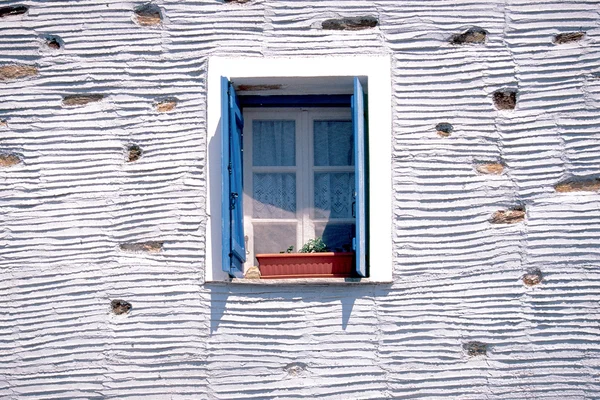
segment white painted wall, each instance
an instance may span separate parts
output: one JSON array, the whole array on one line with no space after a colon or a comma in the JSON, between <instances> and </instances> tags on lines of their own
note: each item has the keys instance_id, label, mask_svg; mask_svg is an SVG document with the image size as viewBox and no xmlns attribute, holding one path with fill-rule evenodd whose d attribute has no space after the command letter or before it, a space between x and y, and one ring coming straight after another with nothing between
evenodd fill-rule
<instances>
[{"instance_id":1,"label":"white painted wall","mask_svg":"<svg viewBox=\"0 0 600 400\"><path fill-rule=\"evenodd\" d=\"M571 176L600 176L600 50L598 0L546 1L310 1L258 0L243 4L225 4L216 0L185 2L157 1L164 15L161 27L139 27L132 20L133 2L54 2L30 0L28 14L0 18L0 66L15 63L38 66L39 76L0 83L0 153L18 153L23 163L0 170L0 398L13 399L185 399L359 399L363 398L448 399L592 399L600 397L600 269L600 200L598 192L556 193L553 185ZM206 284L209 177L208 160L213 146L209 99L211 58L368 57L374 55L391 58L391 146L392 214L381 222L392 229L393 284L348 286L266 286ZM372 30L349 32L322 31L319 27L324 18L376 15L381 24ZM493 213L519 203L527 206L526 222L496 227L488 222ZM448 38L475 24L489 32L485 45L449 45ZM519 89L518 104L514 111L495 110L492 92L507 87ZM75 93L103 93L106 99L79 109L62 107L62 96ZM121 252L120 243L164 241L161 253ZM503 160L507 167L502 175L481 175L474 169L477 161ZM582 41L558 46L551 41L556 33L580 30L588 32ZM542 285L525 287L520 277L532 267L544 272ZM109 311L111 299L125 299L134 306L128 315L116 316ZM488 344L487 356L470 357L462 346L472 340ZM59 35L66 45L58 52L42 47L41 34ZM145 152L139 162L125 163L125 147L136 142ZM172 112L156 113L154 103L169 96L180 100ZM434 126L445 121L455 126L451 137L438 137Z\"/></svg>"}]
</instances>

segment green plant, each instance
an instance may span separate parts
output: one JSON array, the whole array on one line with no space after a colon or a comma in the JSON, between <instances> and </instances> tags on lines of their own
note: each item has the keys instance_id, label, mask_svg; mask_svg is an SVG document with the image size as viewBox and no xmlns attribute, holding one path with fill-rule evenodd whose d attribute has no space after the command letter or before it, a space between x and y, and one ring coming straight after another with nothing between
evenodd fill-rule
<instances>
[{"instance_id":1,"label":"green plant","mask_svg":"<svg viewBox=\"0 0 600 400\"><path fill-rule=\"evenodd\" d=\"M327 246L322 239L322 237L318 237L314 239L311 239L305 243L302 247L299 252L302 253L312 253L325 252L329 251Z\"/></svg>"},{"instance_id":2,"label":"green plant","mask_svg":"<svg viewBox=\"0 0 600 400\"><path fill-rule=\"evenodd\" d=\"M288 247L285 251L281 251L280 254L285 253L292 253L294 249L294 246L292 245Z\"/></svg>"}]
</instances>

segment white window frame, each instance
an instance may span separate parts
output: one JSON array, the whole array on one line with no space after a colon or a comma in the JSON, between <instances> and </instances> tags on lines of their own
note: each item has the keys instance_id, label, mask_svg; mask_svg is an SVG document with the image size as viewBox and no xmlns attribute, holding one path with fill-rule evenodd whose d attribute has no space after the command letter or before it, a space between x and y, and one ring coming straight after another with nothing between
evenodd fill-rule
<instances>
[{"instance_id":1,"label":"white window frame","mask_svg":"<svg viewBox=\"0 0 600 400\"><path fill-rule=\"evenodd\" d=\"M369 244L369 282L392 282L392 276L392 146L392 123L391 118L392 106L391 65L389 56L373 55L347 57L294 57L286 58L210 57L208 64L207 99L207 141L208 145L206 170L207 184L207 197L206 210L208 219L206 229L205 282L230 281L229 275L221 269L221 155L220 151L221 77L224 76L233 81L243 78L281 78L281 82L285 83L286 78L299 77L312 78L365 76L368 82L368 138Z\"/></svg>"}]
</instances>

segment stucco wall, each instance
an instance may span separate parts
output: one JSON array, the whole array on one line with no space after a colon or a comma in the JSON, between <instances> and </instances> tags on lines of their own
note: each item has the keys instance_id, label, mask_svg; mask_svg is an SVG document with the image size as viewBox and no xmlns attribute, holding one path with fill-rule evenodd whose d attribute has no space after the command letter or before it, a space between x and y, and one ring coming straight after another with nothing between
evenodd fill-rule
<instances>
[{"instance_id":1,"label":"stucco wall","mask_svg":"<svg viewBox=\"0 0 600 400\"><path fill-rule=\"evenodd\" d=\"M216 1L156 1L160 16L150 7L135 19L136 3L113 1L26 1L0 5L0 364L0 398L102 399L151 398L233 399L310 398L594 399L600 397L600 202L596 178L600 177L600 9L598 1L305 1L257 0L241 4ZM206 216L206 65L210 55L283 56L374 54L391 54L393 87L394 283L389 285L283 287L203 284ZM326 18L376 16L377 26L355 31L322 30ZM451 43L472 26L487 31L484 43ZM516 91L516 108L499 110L494 92ZM133 306L127 314L114 315L110 301L122 298ZM585 31L567 43L554 43L556 34ZM142 150L141 159L128 162L131 144Z\"/></svg>"}]
</instances>

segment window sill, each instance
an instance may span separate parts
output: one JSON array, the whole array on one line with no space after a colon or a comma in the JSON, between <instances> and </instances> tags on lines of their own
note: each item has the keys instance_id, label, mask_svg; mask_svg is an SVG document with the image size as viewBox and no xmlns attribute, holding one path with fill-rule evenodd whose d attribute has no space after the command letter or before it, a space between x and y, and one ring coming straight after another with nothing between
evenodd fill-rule
<instances>
[{"instance_id":1,"label":"window sill","mask_svg":"<svg viewBox=\"0 0 600 400\"><path fill-rule=\"evenodd\" d=\"M282 286L291 285L291 286L306 285L360 285L391 284L393 281L373 281L368 278L298 278L276 279L256 279L232 278L230 280L216 281L207 281L206 284L225 284L248 285Z\"/></svg>"}]
</instances>

